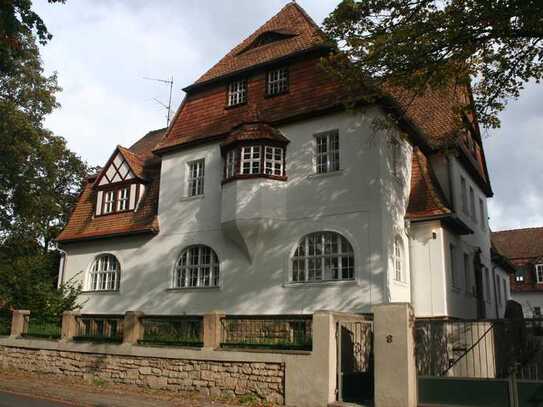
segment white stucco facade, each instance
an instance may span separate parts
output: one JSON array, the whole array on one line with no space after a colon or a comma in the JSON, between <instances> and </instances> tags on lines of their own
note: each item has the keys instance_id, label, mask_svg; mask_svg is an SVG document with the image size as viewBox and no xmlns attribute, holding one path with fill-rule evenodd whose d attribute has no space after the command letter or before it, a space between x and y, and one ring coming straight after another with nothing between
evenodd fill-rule
<instances>
[{"instance_id":1,"label":"white stucco facade","mask_svg":"<svg viewBox=\"0 0 543 407\"><path fill-rule=\"evenodd\" d=\"M286 150L286 181L256 178L237 180L222 185L224 161L220 151L220 142L203 144L163 156L158 214L161 232L153 237L124 237L69 244L65 248L67 255L63 279L86 283L89 270L96 256L105 253L113 254L120 261L121 273L119 292L87 293L82 297L83 313L123 313L128 310L139 310L152 314L198 314L217 309L236 314L287 314L308 313L321 309L366 313L373 304L410 300L409 253L404 223L409 187L411 146L402 140L400 167L395 176L392 171L389 137L373 133L370 120L377 111L370 111L363 114L337 113L284 126L279 129L290 141ZM294 284L290 279L292 255L303 235L319 231L335 231L344 236L354 248L354 280ZM220 263L219 288L172 288L174 268L182 249L195 244L207 245L216 252ZM314 133L338 129L340 145L340 171L315 175ZM203 196L187 197L187 163L205 158L205 186ZM395 238L402 243L402 281L396 281L392 271Z\"/></svg>"}]
</instances>

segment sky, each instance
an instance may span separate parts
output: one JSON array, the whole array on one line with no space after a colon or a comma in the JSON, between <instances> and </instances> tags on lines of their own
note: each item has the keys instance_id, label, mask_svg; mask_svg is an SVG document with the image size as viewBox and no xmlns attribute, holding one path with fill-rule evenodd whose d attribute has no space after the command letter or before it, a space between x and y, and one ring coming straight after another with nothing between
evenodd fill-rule
<instances>
[{"instance_id":1,"label":"sky","mask_svg":"<svg viewBox=\"0 0 543 407\"><path fill-rule=\"evenodd\" d=\"M91 1L69 0L64 4L50 4L45 0L36 0L33 5L54 37L41 51L46 73L56 72L63 91L57 96L61 106L46 119L46 127L68 140L68 146L91 165L103 165L118 144L128 147L147 132L166 126L166 111L154 98L167 104L169 88L165 84L143 78L174 79L172 106L174 112L183 98L182 88L190 84L235 46L281 9L287 0L95 0ZM483 141L494 194L489 201L489 221L493 230L543 226L543 85L529 84L516 102L512 101L501 115L502 128L486 133ZM338 0L298 0L318 24L336 7Z\"/></svg>"}]
</instances>

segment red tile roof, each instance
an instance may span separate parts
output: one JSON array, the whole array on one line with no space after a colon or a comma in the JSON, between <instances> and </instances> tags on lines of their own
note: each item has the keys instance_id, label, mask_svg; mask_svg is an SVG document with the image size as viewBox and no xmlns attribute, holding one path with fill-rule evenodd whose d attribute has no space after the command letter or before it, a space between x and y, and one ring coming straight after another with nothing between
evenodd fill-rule
<instances>
[{"instance_id":1,"label":"red tile roof","mask_svg":"<svg viewBox=\"0 0 543 407\"><path fill-rule=\"evenodd\" d=\"M530 259L535 260L543 256L543 227L539 227L533 228L518 229L494 232L492 234L492 241L501 252L511 260Z\"/></svg>"},{"instance_id":2,"label":"red tile roof","mask_svg":"<svg viewBox=\"0 0 543 407\"><path fill-rule=\"evenodd\" d=\"M245 123L234 129L222 144L223 148L224 147L237 142L255 140L272 140L281 143L287 144L290 141L279 131L266 123L258 122L253 123Z\"/></svg>"},{"instance_id":3,"label":"red tile roof","mask_svg":"<svg viewBox=\"0 0 543 407\"><path fill-rule=\"evenodd\" d=\"M153 158L152 150L155 144L164 133L164 129L149 133L137 142L130 149L118 148L122 153L134 166L136 171L148 181L144 195L136 211L125 212L99 216L94 216L97 190L93 187L99 178L90 178L84 188L66 226L57 239L60 243L108 237L148 233L158 233L159 227L157 212L159 196L160 174L160 161Z\"/></svg>"},{"instance_id":4,"label":"red tile roof","mask_svg":"<svg viewBox=\"0 0 543 407\"><path fill-rule=\"evenodd\" d=\"M427 158L421 150L414 147L412 162L411 188L406 217L412 220L418 220L448 215L453 214L443 192L433 172L430 164Z\"/></svg>"},{"instance_id":5,"label":"red tile roof","mask_svg":"<svg viewBox=\"0 0 543 407\"><path fill-rule=\"evenodd\" d=\"M297 3L291 1L283 9L232 50L195 82L199 84L247 69L263 63L267 63L287 55L298 53L322 46L326 43L326 38L317 25ZM263 35L274 32L279 39L257 47L255 42Z\"/></svg>"}]
</instances>

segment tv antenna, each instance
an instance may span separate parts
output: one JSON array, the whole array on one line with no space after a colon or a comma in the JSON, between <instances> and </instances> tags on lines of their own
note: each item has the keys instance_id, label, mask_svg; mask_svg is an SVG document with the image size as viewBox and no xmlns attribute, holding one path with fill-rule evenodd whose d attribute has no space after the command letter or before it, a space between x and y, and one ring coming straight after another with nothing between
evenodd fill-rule
<instances>
[{"instance_id":1,"label":"tv antenna","mask_svg":"<svg viewBox=\"0 0 543 407\"><path fill-rule=\"evenodd\" d=\"M152 99L161 106L165 109L167 110L167 123L166 127L170 126L169 125L171 114L172 92L174 80L173 82L173 76L171 76L168 80L164 79L145 77L142 78L146 80L154 81L169 85L169 96L168 103L167 105L158 99L153 97Z\"/></svg>"}]
</instances>

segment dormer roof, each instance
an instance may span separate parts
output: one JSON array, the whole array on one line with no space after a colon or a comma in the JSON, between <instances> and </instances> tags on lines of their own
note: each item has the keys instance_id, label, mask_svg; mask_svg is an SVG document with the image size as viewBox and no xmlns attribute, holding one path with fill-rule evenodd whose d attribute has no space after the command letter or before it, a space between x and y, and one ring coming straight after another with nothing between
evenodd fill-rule
<instances>
[{"instance_id":1,"label":"dormer roof","mask_svg":"<svg viewBox=\"0 0 543 407\"><path fill-rule=\"evenodd\" d=\"M260 122L253 122L251 123L244 123L233 129L222 144L222 147L226 147L232 144L245 141L270 140L279 143L286 144L290 141L278 130L266 123Z\"/></svg>"},{"instance_id":2,"label":"dormer roof","mask_svg":"<svg viewBox=\"0 0 543 407\"><path fill-rule=\"evenodd\" d=\"M135 178L141 181L145 181L143 170L143 160L131 151L119 145L118 145L103 168L102 168L93 186L97 187L127 181Z\"/></svg>"}]
</instances>

